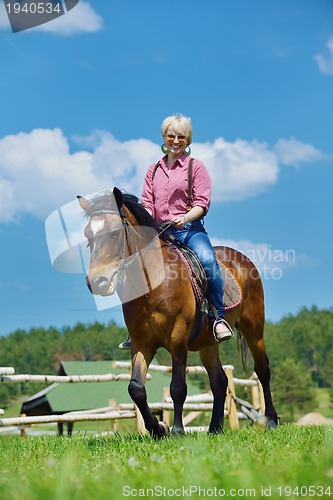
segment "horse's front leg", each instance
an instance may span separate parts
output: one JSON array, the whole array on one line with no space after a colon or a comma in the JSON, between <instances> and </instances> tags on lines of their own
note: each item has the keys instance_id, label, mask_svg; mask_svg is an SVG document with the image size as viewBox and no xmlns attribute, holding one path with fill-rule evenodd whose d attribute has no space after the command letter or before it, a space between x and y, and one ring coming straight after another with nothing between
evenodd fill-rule
<instances>
[{"instance_id":1,"label":"horse's front leg","mask_svg":"<svg viewBox=\"0 0 333 500\"><path fill-rule=\"evenodd\" d=\"M159 423L157 419L153 414L150 409L147 402L147 395L145 387L145 380L148 368L153 356L154 355L149 355L135 349L134 342L132 343L132 371L131 380L128 387L128 391L132 399L140 411L144 420L146 428L154 438L160 438L167 435L167 428L165 424Z\"/></svg>"},{"instance_id":2,"label":"horse's front leg","mask_svg":"<svg viewBox=\"0 0 333 500\"><path fill-rule=\"evenodd\" d=\"M172 378L170 386L170 394L174 404L174 421L171 433L174 435L183 435L185 432L183 424L183 406L187 395L186 374L187 350L187 342L186 338L177 339L173 337L171 345L172 365Z\"/></svg>"}]
</instances>

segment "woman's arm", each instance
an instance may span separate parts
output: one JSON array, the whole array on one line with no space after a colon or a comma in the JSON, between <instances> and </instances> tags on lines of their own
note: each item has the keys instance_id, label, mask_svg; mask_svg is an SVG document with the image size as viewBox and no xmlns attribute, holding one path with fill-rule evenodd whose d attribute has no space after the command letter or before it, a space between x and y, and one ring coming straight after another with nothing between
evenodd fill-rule
<instances>
[{"instance_id":1,"label":"woman's arm","mask_svg":"<svg viewBox=\"0 0 333 500\"><path fill-rule=\"evenodd\" d=\"M154 217L155 216L154 207L153 181L153 172L155 165L151 165L148 170L145 176L143 185L143 189L141 199L143 205L150 215Z\"/></svg>"},{"instance_id":2,"label":"woman's arm","mask_svg":"<svg viewBox=\"0 0 333 500\"><path fill-rule=\"evenodd\" d=\"M186 213L187 214L177 216L173 219L174 227L179 228L183 227L186 223L191 222L195 220L203 215L205 211L203 207L197 206L196 206Z\"/></svg>"}]
</instances>

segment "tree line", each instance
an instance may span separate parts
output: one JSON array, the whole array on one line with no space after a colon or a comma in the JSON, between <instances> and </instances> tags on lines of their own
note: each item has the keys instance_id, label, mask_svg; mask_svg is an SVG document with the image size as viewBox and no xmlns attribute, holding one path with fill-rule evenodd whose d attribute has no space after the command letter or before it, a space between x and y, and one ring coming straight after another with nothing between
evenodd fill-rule
<instances>
[{"instance_id":1,"label":"tree line","mask_svg":"<svg viewBox=\"0 0 333 500\"><path fill-rule=\"evenodd\" d=\"M276 405L286 420L293 420L299 415L311 410L315 403L315 388L327 388L333 403L333 310L320 310L313 307L310 309L304 308L296 315L287 316L277 323L267 322L265 326L265 340L267 352L269 356L272 374L272 390ZM14 366L16 373L49 374L58 372L60 361L79 360L120 360L129 359L129 351L118 350L118 344L127 338L127 329L110 322L107 326L97 322L88 325L78 322L74 327L54 328L33 328L28 331L18 330L5 337L0 337L0 366ZM245 375L237 345L234 339L220 345L221 360L223 364L231 364L235 366L235 376L247 377L252 373L253 363L250 355L247 369ZM4 408L14 399L23 395L29 396L42 389L46 385L32 384L9 384L0 385L0 407ZM170 354L161 349L156 356L159 363L170 364ZM207 378L198 376L190 379L202 388L208 388ZM189 352L188 365L201 364L198 353Z\"/></svg>"}]
</instances>

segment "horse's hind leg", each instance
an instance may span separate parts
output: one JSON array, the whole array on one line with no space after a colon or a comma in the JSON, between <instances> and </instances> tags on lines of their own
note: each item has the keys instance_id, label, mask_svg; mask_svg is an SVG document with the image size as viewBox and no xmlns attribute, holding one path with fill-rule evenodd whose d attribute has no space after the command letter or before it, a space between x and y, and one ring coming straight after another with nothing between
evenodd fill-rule
<instances>
[{"instance_id":1,"label":"horse's hind leg","mask_svg":"<svg viewBox=\"0 0 333 500\"><path fill-rule=\"evenodd\" d=\"M134 340L132 343L132 374L128 389L130 396L139 409L145 422L145 426L152 436L156 438L160 438L166 436L166 427L160 423L158 421L149 408L147 401L147 395L145 387L145 379L149 365L153 356L152 354L147 354L135 349Z\"/></svg>"},{"instance_id":2,"label":"horse's hind leg","mask_svg":"<svg viewBox=\"0 0 333 500\"><path fill-rule=\"evenodd\" d=\"M258 360L258 353L254 354L254 351L252 351L253 357L257 357L255 361L254 369L261 383L262 384L265 402L265 415L267 419L267 425L270 429L276 427L278 423L278 419L276 411L272 401L272 397L270 387L270 377L271 375L268 356L266 355L264 346L262 347L258 346L260 353L260 361Z\"/></svg>"},{"instance_id":3,"label":"horse's hind leg","mask_svg":"<svg viewBox=\"0 0 333 500\"><path fill-rule=\"evenodd\" d=\"M263 321L260 322L241 320L238 326L239 331L244 335L254 360L254 369L261 383L263 389L265 404L265 415L267 419L267 424L269 428L273 428L277 426L278 420L276 411L272 401L272 397L270 387L270 383L271 373L269 365L269 360L266 354L263 336Z\"/></svg>"},{"instance_id":4,"label":"horse's hind leg","mask_svg":"<svg viewBox=\"0 0 333 500\"><path fill-rule=\"evenodd\" d=\"M209 428L209 433L217 433L223 430L224 411L228 380L220 361L219 355L218 344L200 350L200 355L202 362L208 373L211 388L214 398L212 416Z\"/></svg>"}]
</instances>

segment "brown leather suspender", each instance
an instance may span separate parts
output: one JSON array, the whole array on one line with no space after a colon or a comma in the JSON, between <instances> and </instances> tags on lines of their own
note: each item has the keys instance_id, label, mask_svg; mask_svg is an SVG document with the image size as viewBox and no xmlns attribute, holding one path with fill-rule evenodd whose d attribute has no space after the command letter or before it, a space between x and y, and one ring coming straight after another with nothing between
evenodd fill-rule
<instances>
[{"instance_id":1,"label":"brown leather suspender","mask_svg":"<svg viewBox=\"0 0 333 500\"><path fill-rule=\"evenodd\" d=\"M190 160L188 166L188 186L187 201L186 212L188 212L192 207L193 196L192 189L193 168L193 158L190 158Z\"/></svg>"}]
</instances>

